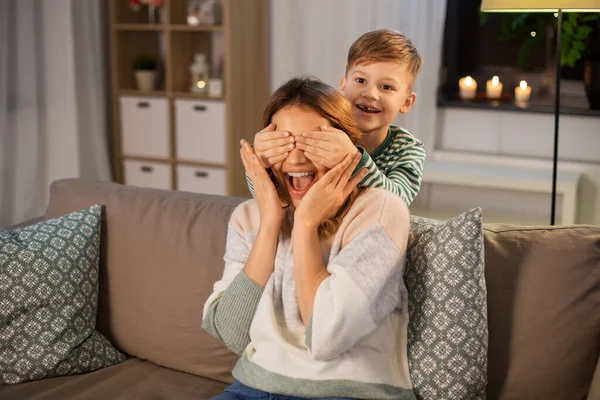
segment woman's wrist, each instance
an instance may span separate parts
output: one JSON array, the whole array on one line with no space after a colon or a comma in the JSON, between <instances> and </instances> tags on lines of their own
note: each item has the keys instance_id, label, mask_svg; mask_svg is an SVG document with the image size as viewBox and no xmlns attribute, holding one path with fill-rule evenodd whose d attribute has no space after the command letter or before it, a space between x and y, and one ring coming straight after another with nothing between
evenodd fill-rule
<instances>
[{"instance_id":1,"label":"woman's wrist","mask_svg":"<svg viewBox=\"0 0 600 400\"><path fill-rule=\"evenodd\" d=\"M264 235L268 237L278 237L281 227L281 220L277 221L278 220L265 220L260 223L259 228L258 235Z\"/></svg>"},{"instance_id":2,"label":"woman's wrist","mask_svg":"<svg viewBox=\"0 0 600 400\"><path fill-rule=\"evenodd\" d=\"M307 235L318 234L318 229L320 224L318 224L314 221L306 220L295 220L293 229L292 236L303 236Z\"/></svg>"},{"instance_id":3,"label":"woman's wrist","mask_svg":"<svg viewBox=\"0 0 600 400\"><path fill-rule=\"evenodd\" d=\"M301 214L296 211L294 215L294 228L298 227L302 229L306 229L311 230L316 229L320 226L320 222L316 221L314 218L310 218L310 216L305 216Z\"/></svg>"}]
</instances>

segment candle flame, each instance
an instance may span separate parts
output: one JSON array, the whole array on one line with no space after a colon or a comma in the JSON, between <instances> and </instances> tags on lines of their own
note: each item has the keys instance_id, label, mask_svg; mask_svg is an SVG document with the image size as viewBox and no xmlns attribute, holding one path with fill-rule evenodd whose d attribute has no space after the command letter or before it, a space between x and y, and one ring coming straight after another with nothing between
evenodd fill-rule
<instances>
[{"instance_id":1,"label":"candle flame","mask_svg":"<svg viewBox=\"0 0 600 400\"><path fill-rule=\"evenodd\" d=\"M523 80L521 80L519 85L522 90L526 90L527 86L527 82Z\"/></svg>"},{"instance_id":2,"label":"candle flame","mask_svg":"<svg viewBox=\"0 0 600 400\"><path fill-rule=\"evenodd\" d=\"M494 76L492 79L492 83L494 86L498 85L499 81L499 77L498 76Z\"/></svg>"},{"instance_id":3,"label":"candle flame","mask_svg":"<svg viewBox=\"0 0 600 400\"><path fill-rule=\"evenodd\" d=\"M471 86L473 84L473 80L472 77L468 76L467 76L464 81L465 85L467 86Z\"/></svg>"}]
</instances>

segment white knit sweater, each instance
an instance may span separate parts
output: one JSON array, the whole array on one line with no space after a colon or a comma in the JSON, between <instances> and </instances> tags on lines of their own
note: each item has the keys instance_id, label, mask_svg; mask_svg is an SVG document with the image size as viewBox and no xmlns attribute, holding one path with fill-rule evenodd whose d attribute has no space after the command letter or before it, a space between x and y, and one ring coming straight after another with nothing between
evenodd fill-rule
<instances>
[{"instance_id":1,"label":"white knit sweater","mask_svg":"<svg viewBox=\"0 0 600 400\"><path fill-rule=\"evenodd\" d=\"M366 399L414 399L407 361L407 326L408 322L407 295L403 280L404 259L409 229L409 217L407 206L398 196L380 189L372 189L357 198L335 235L327 241L322 241L323 257L330 276L321 283L315 297L312 318L307 328L303 324L296 299L291 231L293 227L293 210L285 210L274 266L274 271L264 289L249 279L243 269L257 234L260 221L256 200L250 200L237 207L230 220L223 278L214 284L214 291L205 304L203 327L241 356L233 372L235 377L245 385L267 392L307 398L330 397L346 397Z\"/></svg>"}]
</instances>

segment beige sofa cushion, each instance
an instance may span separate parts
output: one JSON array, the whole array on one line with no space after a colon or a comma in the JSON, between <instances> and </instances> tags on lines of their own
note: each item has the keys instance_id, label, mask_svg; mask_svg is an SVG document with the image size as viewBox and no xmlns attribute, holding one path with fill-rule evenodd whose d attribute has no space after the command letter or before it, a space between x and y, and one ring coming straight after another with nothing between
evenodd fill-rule
<instances>
[{"instance_id":1,"label":"beige sofa cushion","mask_svg":"<svg viewBox=\"0 0 600 400\"><path fill-rule=\"evenodd\" d=\"M73 400L108 400L155 399L199 400L208 399L222 392L226 386L224 383L161 367L147 361L132 358L120 364L87 374L66 377L54 378L14 385L0 386L0 400L21 400L25 399L46 400L68 399Z\"/></svg>"},{"instance_id":2,"label":"beige sofa cushion","mask_svg":"<svg viewBox=\"0 0 600 400\"><path fill-rule=\"evenodd\" d=\"M95 204L103 204L105 208L101 254L98 329L119 349L138 358L149 360L159 365L224 382L232 382L231 371L237 357L201 328L202 310L205 301L212 291L212 284L222 276L226 232L230 214L241 199L128 187L110 183L88 183L78 180L67 180L54 183L50 190L50 201L45 217L54 217Z\"/></svg>"},{"instance_id":3,"label":"beige sofa cushion","mask_svg":"<svg viewBox=\"0 0 600 400\"><path fill-rule=\"evenodd\" d=\"M488 399L542 399L564 400L586 399L600 350L600 227L559 227L530 228L505 225L485 225L486 276L488 295L489 354Z\"/></svg>"}]
</instances>

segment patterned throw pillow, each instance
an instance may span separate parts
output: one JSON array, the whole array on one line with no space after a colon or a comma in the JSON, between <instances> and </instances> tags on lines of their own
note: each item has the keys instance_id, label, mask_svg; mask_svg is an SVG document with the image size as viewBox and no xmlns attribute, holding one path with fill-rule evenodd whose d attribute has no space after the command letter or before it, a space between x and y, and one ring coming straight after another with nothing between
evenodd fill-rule
<instances>
[{"instance_id":1,"label":"patterned throw pillow","mask_svg":"<svg viewBox=\"0 0 600 400\"><path fill-rule=\"evenodd\" d=\"M484 271L483 234L481 211L478 207L445 222L412 216L405 274L405 279L409 297L408 354L411 377L415 393L419 399L427 400L450 399L485 399L487 379L487 347L488 343L486 291Z\"/></svg>"},{"instance_id":2,"label":"patterned throw pillow","mask_svg":"<svg viewBox=\"0 0 600 400\"><path fill-rule=\"evenodd\" d=\"M88 372L116 364L124 360L125 356L117 350L95 329L98 295L98 280L101 206L95 205L87 209L29 226L10 230L0 230L0 383L10 384L45 378Z\"/></svg>"}]
</instances>

